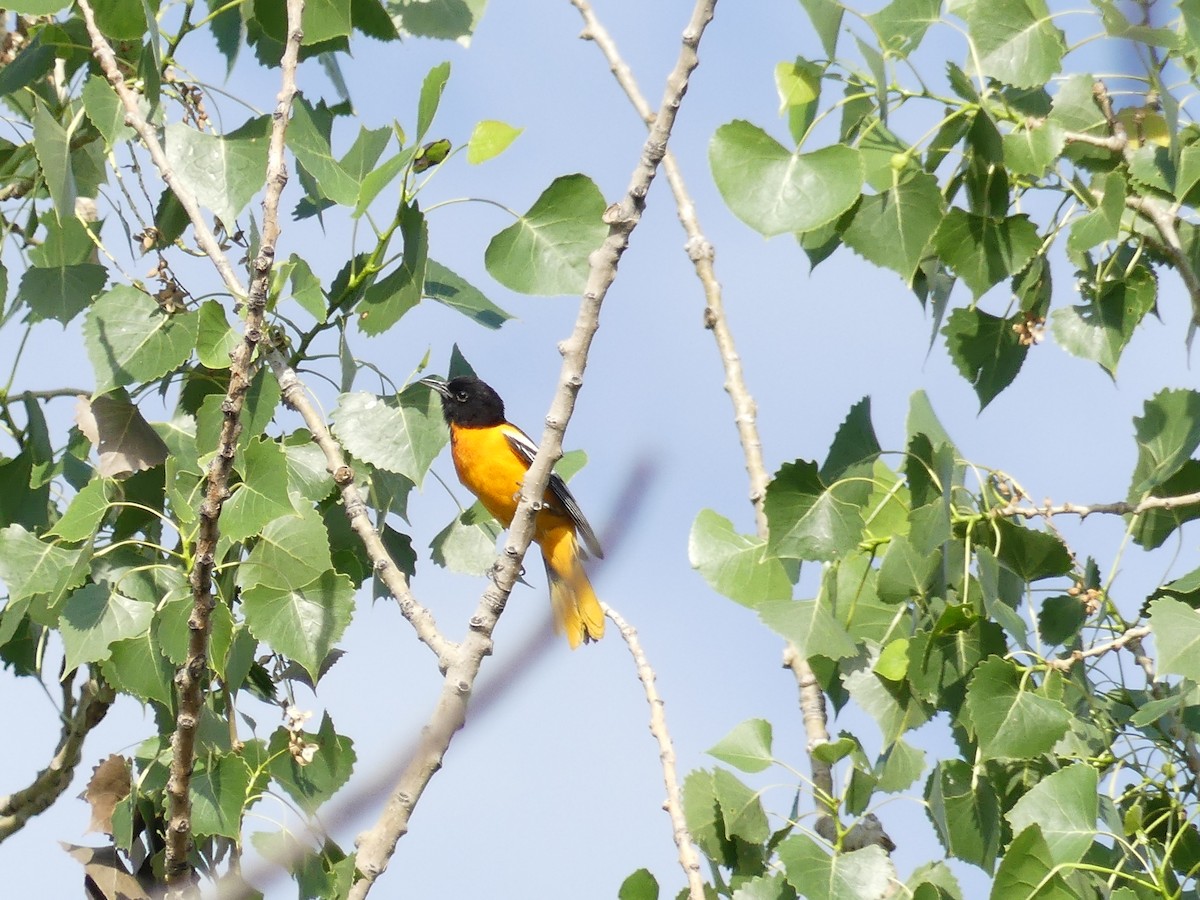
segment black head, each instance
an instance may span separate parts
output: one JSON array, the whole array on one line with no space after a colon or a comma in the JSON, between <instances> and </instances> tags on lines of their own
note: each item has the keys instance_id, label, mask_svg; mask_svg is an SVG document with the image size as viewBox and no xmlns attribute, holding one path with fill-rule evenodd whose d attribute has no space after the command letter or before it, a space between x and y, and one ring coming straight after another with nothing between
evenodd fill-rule
<instances>
[{"instance_id":1,"label":"black head","mask_svg":"<svg viewBox=\"0 0 1200 900\"><path fill-rule=\"evenodd\" d=\"M421 383L427 385L440 395L445 419L448 424L471 428L482 428L501 424L505 421L504 404L498 394L486 383L472 376L460 376L445 382L422 378Z\"/></svg>"}]
</instances>

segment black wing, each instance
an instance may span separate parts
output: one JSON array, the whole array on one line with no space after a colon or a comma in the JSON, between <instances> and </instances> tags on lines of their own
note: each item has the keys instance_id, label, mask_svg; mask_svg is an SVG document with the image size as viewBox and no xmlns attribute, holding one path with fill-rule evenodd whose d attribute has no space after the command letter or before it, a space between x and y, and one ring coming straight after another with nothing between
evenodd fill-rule
<instances>
[{"instance_id":1,"label":"black wing","mask_svg":"<svg viewBox=\"0 0 1200 900\"><path fill-rule=\"evenodd\" d=\"M595 534L563 479L552 471L548 485L549 492L559 501L574 524L588 551L597 558L603 558L603 552ZM538 449L530 438L514 426L509 430L505 429L505 436L511 448L529 467L532 463Z\"/></svg>"}]
</instances>

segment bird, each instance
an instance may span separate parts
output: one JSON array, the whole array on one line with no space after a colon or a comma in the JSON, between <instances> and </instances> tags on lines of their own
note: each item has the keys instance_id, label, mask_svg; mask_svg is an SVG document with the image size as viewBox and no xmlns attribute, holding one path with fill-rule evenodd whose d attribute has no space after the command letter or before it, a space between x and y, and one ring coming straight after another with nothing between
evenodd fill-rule
<instances>
[{"instance_id":1,"label":"bird","mask_svg":"<svg viewBox=\"0 0 1200 900\"><path fill-rule=\"evenodd\" d=\"M419 381L440 395L444 419L449 427L452 456L458 478L505 528L510 526L516 510L522 482L537 452L537 446L521 429L506 420L503 400L491 386L474 376L458 376L446 381L428 377ZM534 524L533 541L540 546L547 573L551 602L558 631L565 632L571 648L602 638L604 631L604 613L582 564L589 554L603 559L602 549L594 532L561 476L552 473Z\"/></svg>"}]
</instances>

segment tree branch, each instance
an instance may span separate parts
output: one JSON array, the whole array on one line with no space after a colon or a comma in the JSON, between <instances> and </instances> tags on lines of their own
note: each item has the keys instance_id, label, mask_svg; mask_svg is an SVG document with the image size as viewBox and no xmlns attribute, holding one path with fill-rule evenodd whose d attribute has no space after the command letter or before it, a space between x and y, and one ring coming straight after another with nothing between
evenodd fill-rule
<instances>
[{"instance_id":1,"label":"tree branch","mask_svg":"<svg viewBox=\"0 0 1200 900\"><path fill-rule=\"evenodd\" d=\"M1087 658L1099 656L1129 646L1139 657L1139 665L1145 657L1141 655L1140 640L1150 634L1152 630L1149 626L1138 626L1129 629L1115 639L1094 646L1084 651L1076 650L1066 657L1046 661L1049 667L1065 673L1070 671L1075 664Z\"/></svg>"},{"instance_id":2,"label":"tree branch","mask_svg":"<svg viewBox=\"0 0 1200 900\"><path fill-rule=\"evenodd\" d=\"M321 414L312 402L302 382L278 350L269 348L265 355L280 386L283 402L302 416L315 444L324 452L327 467L341 495L345 513L353 530L362 541L375 571L396 600L403 616L413 626L419 640L432 650L438 658L440 670L444 675L458 647L441 634L431 613L417 601L412 593L405 573L396 566L369 517L365 500L355 481L354 472L346 462L340 446L330 432Z\"/></svg>"},{"instance_id":3,"label":"tree branch","mask_svg":"<svg viewBox=\"0 0 1200 900\"><path fill-rule=\"evenodd\" d=\"M81 687L77 701L73 693L75 673L71 673L62 683L63 706L60 738L50 762L26 788L9 795L0 797L0 842L24 827L30 819L47 809L69 788L81 757L82 746L86 737L104 718L114 699L114 692L99 675L89 670L88 678Z\"/></svg>"},{"instance_id":4,"label":"tree branch","mask_svg":"<svg viewBox=\"0 0 1200 900\"><path fill-rule=\"evenodd\" d=\"M555 461L561 456L562 438L583 380L588 350L598 326L600 310L630 236L639 221L654 174L663 157L689 77L698 63L697 48L715 7L717 0L698 0L682 36L682 49L667 80L662 106L643 148L624 198L607 209L603 218L610 229L604 243L589 257L589 273L574 330L560 348L564 358L557 391L548 416L539 449L522 484L521 493L506 545L494 568L492 585L486 590L470 622L470 628L445 675L442 691L413 760L403 773L376 825L359 836L357 866L363 877L352 887L349 900L362 900L385 869L400 837L407 832L409 819L425 788L438 769L455 734L464 724L473 685L484 657L492 651L492 633L520 571L522 561L532 539L535 516Z\"/></svg>"},{"instance_id":5,"label":"tree branch","mask_svg":"<svg viewBox=\"0 0 1200 900\"><path fill-rule=\"evenodd\" d=\"M668 150L663 159L663 169L674 196L678 217L687 235L686 251L692 262L705 295L704 326L712 331L725 373L724 386L733 406L734 420L746 465L758 536L765 539L769 533L763 504L769 479L763 457L761 438L757 426L757 407L746 385L740 357L724 310L722 290L714 268L715 250L703 233L694 203L675 158ZM790 644L784 651L785 665L795 672L800 693L800 703L806 728L813 783L832 798L832 767L812 755L811 750L828 739L824 698L816 679L806 662ZM588 0L571 0L586 23L580 37L594 42L604 55L618 83L643 121L651 127L656 117L642 94L630 69L621 56L615 42L595 14ZM821 806L830 810L829 800L819 800ZM835 831L830 821L825 824L826 830Z\"/></svg>"},{"instance_id":6,"label":"tree branch","mask_svg":"<svg viewBox=\"0 0 1200 900\"><path fill-rule=\"evenodd\" d=\"M667 796L663 805L671 820L680 863L688 882L690 900L705 900L704 881L700 872L700 860L693 844L683 811L676 767L676 759L665 716L664 704L655 686L656 676L643 651L635 629L607 604L602 602L603 611L616 625L632 656L651 711L650 730L657 741Z\"/></svg>"},{"instance_id":7,"label":"tree branch","mask_svg":"<svg viewBox=\"0 0 1200 900\"><path fill-rule=\"evenodd\" d=\"M1078 505L1069 502L1052 506L1048 501L1043 507L1021 506L1015 500L1002 507L991 509L991 515L1001 518L1017 516L1029 519L1040 517L1049 519L1057 515L1077 515L1081 520L1092 514L1137 515L1156 509L1169 510L1192 505L1200 504L1200 492L1172 497L1148 497L1136 503L1122 502L1099 503L1088 505Z\"/></svg>"},{"instance_id":8,"label":"tree branch","mask_svg":"<svg viewBox=\"0 0 1200 900\"><path fill-rule=\"evenodd\" d=\"M268 151L262 241L254 262L243 339L231 355L230 380L222 406L223 418L217 452L207 471L205 497L199 509L200 520L191 579L194 606L188 621L189 635L187 662L175 673L178 709L172 741L172 763L166 789L168 801L164 872L167 885L184 893L195 879L188 856L192 841L190 783L195 754L195 739L203 704L211 612L216 601L212 591L212 576L219 533L219 522L241 430L240 414L252 377L252 362L263 333L263 316L278 236L278 205L287 177L284 150L284 138L296 89L295 76L302 33L299 29L304 0L287 0L288 33L281 62L281 85L275 108ZM192 221L199 244L212 261L232 294L240 299L245 294L231 266L205 222L195 197L175 176L153 129L140 113L135 94L126 87L109 44L98 29L89 0L79 0L94 54L126 109L126 119L142 139L164 182L172 189Z\"/></svg>"}]
</instances>

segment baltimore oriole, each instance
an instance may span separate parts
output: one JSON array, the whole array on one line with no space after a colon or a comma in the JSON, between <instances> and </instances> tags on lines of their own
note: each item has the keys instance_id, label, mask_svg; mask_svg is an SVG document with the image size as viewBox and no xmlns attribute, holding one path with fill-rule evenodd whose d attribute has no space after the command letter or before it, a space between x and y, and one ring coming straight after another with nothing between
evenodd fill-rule
<instances>
[{"instance_id":1,"label":"baltimore oriole","mask_svg":"<svg viewBox=\"0 0 1200 900\"><path fill-rule=\"evenodd\" d=\"M506 420L503 401L489 385L472 376L460 376L445 382L433 379L420 380L440 395L444 417L449 427L453 461L460 481L504 527L509 527L515 514L522 481L537 452L537 445L517 427ZM605 617L581 562L589 552L599 558L604 557L597 538L561 476L552 474L535 522L533 540L541 547L557 627L566 633L572 649L583 643L602 638Z\"/></svg>"}]
</instances>

